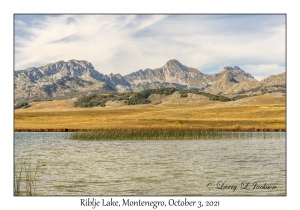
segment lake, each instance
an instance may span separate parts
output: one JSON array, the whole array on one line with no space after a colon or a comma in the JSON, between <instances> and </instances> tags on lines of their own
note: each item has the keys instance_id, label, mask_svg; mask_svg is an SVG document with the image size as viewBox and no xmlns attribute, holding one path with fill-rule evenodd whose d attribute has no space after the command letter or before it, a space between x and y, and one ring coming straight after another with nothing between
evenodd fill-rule
<instances>
[{"instance_id":1,"label":"lake","mask_svg":"<svg viewBox=\"0 0 300 210\"><path fill-rule=\"evenodd\" d=\"M125 195L154 196L176 195L180 196L195 195L228 195L232 196L251 195L286 195L286 137L284 132L256 133L249 133L249 139L199 140L109 140L105 141L73 140L68 139L68 133L37 133L15 132L14 137L14 159L17 170L23 160L33 165L40 160L44 165L38 170L36 182L36 195L64 195L99 196L103 195L112 196ZM20 187L24 186L24 181Z\"/></svg>"}]
</instances>

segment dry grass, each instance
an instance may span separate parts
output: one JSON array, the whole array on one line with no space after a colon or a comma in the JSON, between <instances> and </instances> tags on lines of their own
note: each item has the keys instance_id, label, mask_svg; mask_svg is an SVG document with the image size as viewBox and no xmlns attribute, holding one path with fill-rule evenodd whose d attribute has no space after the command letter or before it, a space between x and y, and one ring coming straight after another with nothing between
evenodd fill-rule
<instances>
[{"instance_id":1,"label":"dry grass","mask_svg":"<svg viewBox=\"0 0 300 210\"><path fill-rule=\"evenodd\" d=\"M73 108L69 100L45 102L36 102L31 104L31 108L15 110L15 131L41 131L88 130L111 129L140 129L146 128L157 129L161 128L172 129L190 129L213 130L238 130L253 131L276 130L285 130L286 126L286 110L285 97L271 95L260 96L243 99L235 102L213 102L213 101L197 103L178 103L168 102L157 105L150 104L146 105L126 106L111 108Z\"/></svg>"}]
</instances>

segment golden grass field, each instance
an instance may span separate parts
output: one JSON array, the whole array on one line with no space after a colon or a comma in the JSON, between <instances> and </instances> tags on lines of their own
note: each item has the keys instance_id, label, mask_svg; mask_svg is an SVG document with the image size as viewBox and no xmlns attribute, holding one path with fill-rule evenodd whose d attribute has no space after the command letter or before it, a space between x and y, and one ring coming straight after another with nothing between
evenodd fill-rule
<instances>
[{"instance_id":1,"label":"golden grass field","mask_svg":"<svg viewBox=\"0 0 300 210\"><path fill-rule=\"evenodd\" d=\"M191 129L216 130L267 131L269 130L286 131L286 97L279 94L266 94L266 95L251 97L229 102L222 102L212 101L204 98L195 100L192 95L184 99L172 96L163 99L161 104L156 105L154 104L127 106L104 107L88 108L74 108L71 100L61 100L36 102L30 103L31 107L26 109L18 109L14 111L14 127L15 131L64 131L114 129L161 129L165 128L176 129Z\"/></svg>"}]
</instances>

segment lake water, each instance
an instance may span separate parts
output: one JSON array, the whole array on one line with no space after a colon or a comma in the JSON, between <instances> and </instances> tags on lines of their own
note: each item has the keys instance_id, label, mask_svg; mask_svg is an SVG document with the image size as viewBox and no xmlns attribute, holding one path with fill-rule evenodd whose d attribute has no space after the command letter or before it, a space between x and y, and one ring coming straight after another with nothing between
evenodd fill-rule
<instances>
[{"instance_id":1,"label":"lake water","mask_svg":"<svg viewBox=\"0 0 300 210\"><path fill-rule=\"evenodd\" d=\"M17 170L21 161L31 162L33 167L37 161L41 161L45 165L40 168L37 175L36 188L37 195L67 195L96 196L105 195L109 196L126 195L154 195L158 196L173 195L286 195L286 148L285 133L268 133L267 137L259 133L252 133L247 140L145 140L121 140L93 141L71 140L67 139L68 133L15 133L14 144L14 159Z\"/></svg>"}]
</instances>

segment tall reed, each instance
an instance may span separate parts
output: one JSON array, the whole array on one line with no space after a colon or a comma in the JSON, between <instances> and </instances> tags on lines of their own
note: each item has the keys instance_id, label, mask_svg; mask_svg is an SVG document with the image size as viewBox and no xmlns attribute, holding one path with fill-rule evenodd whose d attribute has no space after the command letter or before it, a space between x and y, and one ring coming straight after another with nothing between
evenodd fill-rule
<instances>
[{"instance_id":1,"label":"tall reed","mask_svg":"<svg viewBox=\"0 0 300 210\"><path fill-rule=\"evenodd\" d=\"M113 129L103 130L84 132L75 132L70 134L69 137L70 139L79 140L173 140L196 139L239 139L260 138L270 138L270 132L256 132L257 134L253 136L253 132L228 132L211 131L195 129L153 129Z\"/></svg>"},{"instance_id":2,"label":"tall reed","mask_svg":"<svg viewBox=\"0 0 300 210\"><path fill-rule=\"evenodd\" d=\"M14 195L17 196L23 196L21 195L30 196L35 196L36 194L36 179L37 173L40 168L40 167L44 165L39 160L36 164L35 167L32 167L31 163L27 163L23 160L20 164L20 168L18 169L17 169L15 164L14 169ZM24 183L23 185L21 184Z\"/></svg>"}]
</instances>

